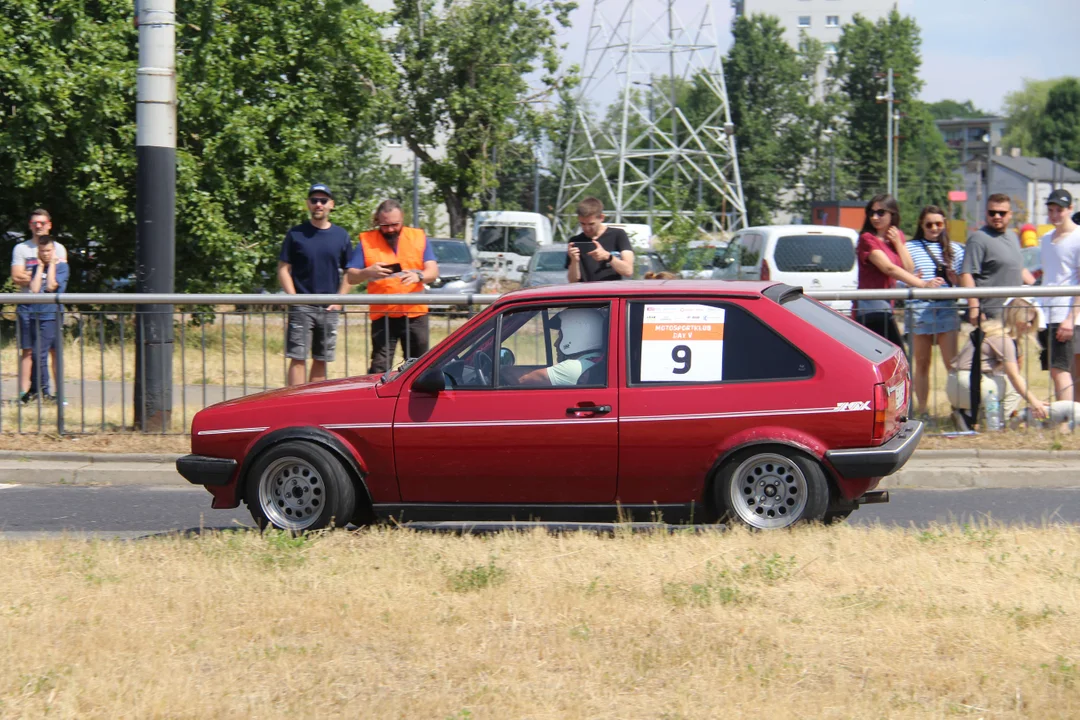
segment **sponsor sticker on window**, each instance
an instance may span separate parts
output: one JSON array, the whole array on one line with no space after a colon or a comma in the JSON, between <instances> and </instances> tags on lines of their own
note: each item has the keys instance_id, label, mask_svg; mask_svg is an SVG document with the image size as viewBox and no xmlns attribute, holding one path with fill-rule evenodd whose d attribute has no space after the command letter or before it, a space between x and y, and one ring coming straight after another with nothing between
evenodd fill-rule
<instances>
[{"instance_id":1,"label":"sponsor sticker on window","mask_svg":"<svg viewBox=\"0 0 1080 720\"><path fill-rule=\"evenodd\" d=\"M640 378L642 382L706 382L722 380L724 322L725 309L697 304L645 305L643 317Z\"/></svg>"}]
</instances>

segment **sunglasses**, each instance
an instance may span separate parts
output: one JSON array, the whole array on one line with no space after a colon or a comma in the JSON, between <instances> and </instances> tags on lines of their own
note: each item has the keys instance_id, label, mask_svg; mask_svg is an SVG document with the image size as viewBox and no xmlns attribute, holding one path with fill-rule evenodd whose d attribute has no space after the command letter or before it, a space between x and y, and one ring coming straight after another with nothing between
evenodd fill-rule
<instances>
[{"instance_id":1,"label":"sunglasses","mask_svg":"<svg viewBox=\"0 0 1080 720\"><path fill-rule=\"evenodd\" d=\"M377 226L380 229L392 229L402 227L402 223L394 223L392 224L381 224Z\"/></svg>"},{"instance_id":2,"label":"sunglasses","mask_svg":"<svg viewBox=\"0 0 1080 720\"><path fill-rule=\"evenodd\" d=\"M322 197L312 197L307 199L309 203L315 205L323 205L327 204L330 200L330 198Z\"/></svg>"},{"instance_id":3,"label":"sunglasses","mask_svg":"<svg viewBox=\"0 0 1080 720\"><path fill-rule=\"evenodd\" d=\"M944 222L927 222L922 226L927 230L946 227Z\"/></svg>"},{"instance_id":4,"label":"sunglasses","mask_svg":"<svg viewBox=\"0 0 1080 720\"><path fill-rule=\"evenodd\" d=\"M889 210L883 209L874 209L870 211L870 216L875 218L880 217L891 214Z\"/></svg>"},{"instance_id":5,"label":"sunglasses","mask_svg":"<svg viewBox=\"0 0 1080 720\"><path fill-rule=\"evenodd\" d=\"M993 217L1005 217L1012 211L1010 210L1003 211L999 210L988 210L986 215Z\"/></svg>"}]
</instances>

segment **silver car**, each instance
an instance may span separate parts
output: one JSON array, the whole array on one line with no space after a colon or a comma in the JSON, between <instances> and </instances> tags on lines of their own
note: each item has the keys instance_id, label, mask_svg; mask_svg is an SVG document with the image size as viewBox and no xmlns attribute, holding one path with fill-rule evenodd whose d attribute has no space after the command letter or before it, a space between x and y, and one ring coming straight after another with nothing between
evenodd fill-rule
<instances>
[{"instance_id":1,"label":"silver car","mask_svg":"<svg viewBox=\"0 0 1080 720\"><path fill-rule=\"evenodd\" d=\"M428 238L439 265L440 275L436 280L427 285L427 294L478 294L482 292L484 278L479 271L478 264L465 241L454 239Z\"/></svg>"},{"instance_id":2,"label":"silver car","mask_svg":"<svg viewBox=\"0 0 1080 720\"><path fill-rule=\"evenodd\" d=\"M522 280L522 288L567 283L567 258L568 246L564 244L554 244L541 247L531 257Z\"/></svg>"}]
</instances>

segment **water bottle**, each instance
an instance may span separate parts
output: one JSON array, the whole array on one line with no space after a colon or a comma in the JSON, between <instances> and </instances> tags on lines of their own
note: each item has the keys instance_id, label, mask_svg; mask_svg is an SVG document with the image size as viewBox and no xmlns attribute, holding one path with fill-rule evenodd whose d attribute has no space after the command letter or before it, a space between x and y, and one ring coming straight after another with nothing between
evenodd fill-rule
<instances>
[{"instance_id":1,"label":"water bottle","mask_svg":"<svg viewBox=\"0 0 1080 720\"><path fill-rule=\"evenodd\" d=\"M1001 406L995 390L991 389L988 394L985 406L986 423L988 431L1000 431L1002 427Z\"/></svg>"}]
</instances>

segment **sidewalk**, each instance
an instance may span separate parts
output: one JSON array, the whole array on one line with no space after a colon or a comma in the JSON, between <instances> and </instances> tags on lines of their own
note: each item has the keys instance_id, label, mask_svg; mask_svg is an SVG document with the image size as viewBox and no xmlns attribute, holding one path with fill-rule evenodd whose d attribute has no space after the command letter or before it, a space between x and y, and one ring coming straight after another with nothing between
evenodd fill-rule
<instances>
[{"instance_id":1,"label":"sidewalk","mask_svg":"<svg viewBox=\"0 0 1080 720\"><path fill-rule=\"evenodd\" d=\"M902 471L883 480L880 489L1043 488L1080 488L1080 451L1063 451L1053 452L1030 450L995 451L991 450L918 450ZM16 451L0 451L0 484L43 485L128 485L193 487L177 473L174 464L179 455L88 453L28 453Z\"/></svg>"}]
</instances>

